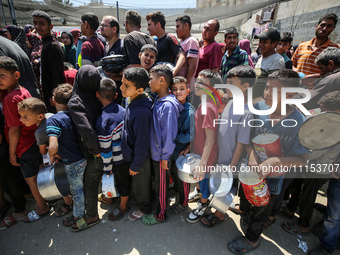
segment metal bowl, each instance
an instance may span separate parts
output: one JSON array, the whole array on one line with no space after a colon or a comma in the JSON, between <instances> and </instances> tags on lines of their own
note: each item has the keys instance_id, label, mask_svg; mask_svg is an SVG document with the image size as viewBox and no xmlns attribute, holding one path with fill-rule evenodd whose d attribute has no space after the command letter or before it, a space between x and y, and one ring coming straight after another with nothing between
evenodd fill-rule
<instances>
[{"instance_id":1,"label":"metal bowl","mask_svg":"<svg viewBox=\"0 0 340 255\"><path fill-rule=\"evenodd\" d=\"M212 194L216 197L223 197L227 195L231 188L233 183L233 176L229 165L217 165L215 168L215 172L211 173L209 181L209 189L211 193Z\"/></svg>"}]
</instances>

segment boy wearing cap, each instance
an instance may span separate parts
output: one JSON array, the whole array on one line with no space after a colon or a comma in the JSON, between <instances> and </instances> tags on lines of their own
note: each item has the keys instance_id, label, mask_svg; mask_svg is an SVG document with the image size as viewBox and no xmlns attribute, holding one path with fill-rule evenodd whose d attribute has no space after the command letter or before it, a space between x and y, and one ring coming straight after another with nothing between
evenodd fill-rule
<instances>
[{"instance_id":1,"label":"boy wearing cap","mask_svg":"<svg viewBox=\"0 0 340 255\"><path fill-rule=\"evenodd\" d=\"M275 27L271 27L264 31L260 34L255 36L255 39L260 39L259 44L259 49L261 56L255 65L256 79L255 83L253 87L253 99L260 97L262 97L267 79L268 75L278 70L285 69L285 62L281 55L276 52L275 49L277 45L281 38L280 32Z\"/></svg>"}]
</instances>

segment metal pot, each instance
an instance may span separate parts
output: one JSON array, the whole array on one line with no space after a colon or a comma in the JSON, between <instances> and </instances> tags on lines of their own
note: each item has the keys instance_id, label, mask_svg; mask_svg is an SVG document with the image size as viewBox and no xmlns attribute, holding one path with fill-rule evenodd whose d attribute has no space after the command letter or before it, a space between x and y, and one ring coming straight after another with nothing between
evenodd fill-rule
<instances>
[{"instance_id":1,"label":"metal pot","mask_svg":"<svg viewBox=\"0 0 340 255\"><path fill-rule=\"evenodd\" d=\"M105 197L110 198L118 197L119 195L116 189L114 175L112 172L110 175L107 175L105 172L102 176L102 193Z\"/></svg>"},{"instance_id":2,"label":"metal pot","mask_svg":"<svg viewBox=\"0 0 340 255\"><path fill-rule=\"evenodd\" d=\"M201 158L202 157L196 154L186 154L186 156L180 156L176 161L176 165L178 169L177 172L179 180L180 178L183 182L190 183L197 183L198 181L193 179L196 166L199 166Z\"/></svg>"},{"instance_id":3,"label":"metal pot","mask_svg":"<svg viewBox=\"0 0 340 255\"><path fill-rule=\"evenodd\" d=\"M237 190L234 186L229 193L223 197L218 197L214 196L210 203L210 206L222 213L227 213L231 203L232 203L234 198L237 191Z\"/></svg>"},{"instance_id":4,"label":"metal pot","mask_svg":"<svg viewBox=\"0 0 340 255\"><path fill-rule=\"evenodd\" d=\"M44 166L40 169L37 178L37 183L38 189L42 197L46 200L53 200L61 198L68 195L70 192L69 182L68 182L63 163L56 163L56 164Z\"/></svg>"}]
</instances>

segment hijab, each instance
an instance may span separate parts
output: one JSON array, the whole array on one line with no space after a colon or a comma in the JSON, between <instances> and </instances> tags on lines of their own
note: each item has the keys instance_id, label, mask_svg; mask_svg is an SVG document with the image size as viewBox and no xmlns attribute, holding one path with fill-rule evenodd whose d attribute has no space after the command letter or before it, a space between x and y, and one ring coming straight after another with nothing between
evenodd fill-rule
<instances>
[{"instance_id":1,"label":"hijab","mask_svg":"<svg viewBox=\"0 0 340 255\"><path fill-rule=\"evenodd\" d=\"M28 40L32 46L31 55L31 61L32 63L35 59L39 59L41 56L42 45L42 41L37 34L31 33L29 33L26 35Z\"/></svg>"},{"instance_id":2,"label":"hijab","mask_svg":"<svg viewBox=\"0 0 340 255\"><path fill-rule=\"evenodd\" d=\"M252 60L251 57L250 41L248 39L244 39L240 41L239 44L240 49L241 49L247 52L248 56L248 60L249 64L253 69L254 67L254 65Z\"/></svg>"},{"instance_id":3,"label":"hijab","mask_svg":"<svg viewBox=\"0 0 340 255\"><path fill-rule=\"evenodd\" d=\"M13 41L19 45L29 57L29 51L28 47L26 43L26 37L24 31L24 30L22 27L14 25L9 25L6 27L8 32L10 33L12 37L12 41Z\"/></svg>"},{"instance_id":4,"label":"hijab","mask_svg":"<svg viewBox=\"0 0 340 255\"><path fill-rule=\"evenodd\" d=\"M81 31L78 29L73 29L69 32L73 35L74 41L74 45L77 46L79 37L80 37Z\"/></svg>"},{"instance_id":5,"label":"hijab","mask_svg":"<svg viewBox=\"0 0 340 255\"><path fill-rule=\"evenodd\" d=\"M72 42L68 45L65 45L64 43L64 47L65 55L64 53L65 61L71 63L74 67L76 63L76 48L74 44L73 43L73 36L70 32L64 31L61 34L61 35L65 33L66 34L68 35L71 41Z\"/></svg>"}]
</instances>

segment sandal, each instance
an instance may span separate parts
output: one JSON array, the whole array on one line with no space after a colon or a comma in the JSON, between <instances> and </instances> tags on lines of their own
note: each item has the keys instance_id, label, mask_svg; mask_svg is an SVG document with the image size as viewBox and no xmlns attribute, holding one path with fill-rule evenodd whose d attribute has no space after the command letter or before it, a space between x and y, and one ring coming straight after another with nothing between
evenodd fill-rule
<instances>
[{"instance_id":1,"label":"sandal","mask_svg":"<svg viewBox=\"0 0 340 255\"><path fill-rule=\"evenodd\" d=\"M284 230L291 234L304 236L308 236L310 234L309 230L308 232L301 232L300 228L298 224L294 222L290 223L288 222L284 222L286 223L282 223L282 225L281 225Z\"/></svg>"},{"instance_id":2,"label":"sandal","mask_svg":"<svg viewBox=\"0 0 340 255\"><path fill-rule=\"evenodd\" d=\"M175 204L169 208L169 213L173 215L177 215L183 212L187 207L188 206L184 207L183 206L179 204Z\"/></svg>"},{"instance_id":3,"label":"sandal","mask_svg":"<svg viewBox=\"0 0 340 255\"><path fill-rule=\"evenodd\" d=\"M240 208L240 204L236 204L232 202L229 207L228 209L237 215L240 215L245 214L244 212L240 211L239 206Z\"/></svg>"},{"instance_id":4,"label":"sandal","mask_svg":"<svg viewBox=\"0 0 340 255\"><path fill-rule=\"evenodd\" d=\"M84 230L93 226L97 224L101 221L99 218L96 220L92 222L88 223L86 223L86 221L84 217L83 217L77 221L73 226L72 224L71 230L74 232L78 232Z\"/></svg>"},{"instance_id":5,"label":"sandal","mask_svg":"<svg viewBox=\"0 0 340 255\"><path fill-rule=\"evenodd\" d=\"M274 218L273 222L268 216L265 221L264 228L265 229L269 228L269 227L275 223L276 219Z\"/></svg>"},{"instance_id":6,"label":"sandal","mask_svg":"<svg viewBox=\"0 0 340 255\"><path fill-rule=\"evenodd\" d=\"M63 225L66 227L70 227L77 222L78 219L72 215L72 216L69 217L63 220Z\"/></svg>"},{"instance_id":7,"label":"sandal","mask_svg":"<svg viewBox=\"0 0 340 255\"><path fill-rule=\"evenodd\" d=\"M251 246L247 241L244 236L238 237L240 238L235 239L228 244L228 248L231 249L229 250L235 254L239 254L240 255L245 254L257 248L258 248L259 244L258 244L255 246Z\"/></svg>"},{"instance_id":8,"label":"sandal","mask_svg":"<svg viewBox=\"0 0 340 255\"><path fill-rule=\"evenodd\" d=\"M200 222L202 226L207 228L211 228L222 222L223 222L224 219L222 220L214 215L214 213L211 213L205 216L200 219ZM204 223L203 220L203 219L207 219L205 220L209 223L208 224Z\"/></svg>"},{"instance_id":9,"label":"sandal","mask_svg":"<svg viewBox=\"0 0 340 255\"><path fill-rule=\"evenodd\" d=\"M72 205L68 205L65 203L55 212L55 216L57 217L61 217L67 214L72 211L73 207L73 203ZM63 208L66 210L61 209Z\"/></svg>"},{"instance_id":10,"label":"sandal","mask_svg":"<svg viewBox=\"0 0 340 255\"><path fill-rule=\"evenodd\" d=\"M144 215L144 213L143 213L139 210L135 211L134 211L128 215L128 219L133 222L140 220ZM141 214L141 215L137 213L140 212Z\"/></svg>"},{"instance_id":11,"label":"sandal","mask_svg":"<svg viewBox=\"0 0 340 255\"><path fill-rule=\"evenodd\" d=\"M1 222L2 226L0 226L0 230L4 230L12 226L18 222L18 221L14 219L14 218L9 215L8 216L4 218Z\"/></svg>"},{"instance_id":12,"label":"sandal","mask_svg":"<svg viewBox=\"0 0 340 255\"><path fill-rule=\"evenodd\" d=\"M53 210L51 209L46 212L40 215L34 210L33 210L27 214L28 219L23 221L26 223L32 223L40 219L49 215L50 215Z\"/></svg>"},{"instance_id":13,"label":"sandal","mask_svg":"<svg viewBox=\"0 0 340 255\"><path fill-rule=\"evenodd\" d=\"M108 214L108 219L112 221L116 221L120 219L126 214L129 212L129 208L126 208L128 209L124 212L123 212L118 208L117 207L114 211Z\"/></svg>"},{"instance_id":14,"label":"sandal","mask_svg":"<svg viewBox=\"0 0 340 255\"><path fill-rule=\"evenodd\" d=\"M143 224L151 226L152 225L154 225L167 222L168 218L164 219L166 220L160 220L162 221L157 220L155 215L153 214L147 214L142 217L142 220Z\"/></svg>"},{"instance_id":15,"label":"sandal","mask_svg":"<svg viewBox=\"0 0 340 255\"><path fill-rule=\"evenodd\" d=\"M105 196L103 194L99 194L98 197L98 201L104 203L108 205L112 204L112 199L111 202L106 201L103 196Z\"/></svg>"},{"instance_id":16,"label":"sandal","mask_svg":"<svg viewBox=\"0 0 340 255\"><path fill-rule=\"evenodd\" d=\"M282 207L279 213L279 215L280 215L287 218L292 219L294 219L294 212L293 215L288 214L287 209L286 207Z\"/></svg>"}]
</instances>

